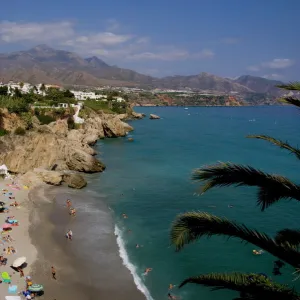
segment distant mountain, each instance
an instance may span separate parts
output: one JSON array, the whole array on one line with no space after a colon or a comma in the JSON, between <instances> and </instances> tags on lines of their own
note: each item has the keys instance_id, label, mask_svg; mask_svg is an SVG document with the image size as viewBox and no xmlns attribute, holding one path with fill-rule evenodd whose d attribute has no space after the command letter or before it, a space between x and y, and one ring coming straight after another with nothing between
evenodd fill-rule
<instances>
[{"instance_id":1,"label":"distant mountain","mask_svg":"<svg viewBox=\"0 0 300 300\"><path fill-rule=\"evenodd\" d=\"M280 84L283 84L283 82L274 80L270 80L265 78L252 76L248 75L243 75L234 80L235 82L240 84L251 89L252 90L258 93L267 93L271 95L275 95L276 96L282 94L282 92L279 88L275 87Z\"/></svg>"},{"instance_id":2,"label":"distant mountain","mask_svg":"<svg viewBox=\"0 0 300 300\"><path fill-rule=\"evenodd\" d=\"M210 91L225 92L230 92L230 91L242 93L251 92L254 91L247 87L228 79L216 76L208 73L203 72L198 75L186 76L175 76L165 77L156 82L157 86L164 88L185 88L198 89Z\"/></svg>"},{"instance_id":3,"label":"distant mountain","mask_svg":"<svg viewBox=\"0 0 300 300\"><path fill-rule=\"evenodd\" d=\"M247 76L242 76L236 79L231 79L219 77L208 73L201 73L197 75L187 76L172 76L161 78L157 78L141 74L132 70L109 65L95 56L84 59L75 53L67 51L54 49L46 45L39 45L29 50L10 53L0 54L0 81L7 82L10 80L29 82L35 84L43 82L43 83L64 85L76 85L97 86L101 85L161 88L176 89L187 88L195 90L207 91L221 93L236 92L241 94L250 93L268 93L273 95L277 94L277 89L273 87L279 82L257 77Z\"/></svg>"}]
</instances>

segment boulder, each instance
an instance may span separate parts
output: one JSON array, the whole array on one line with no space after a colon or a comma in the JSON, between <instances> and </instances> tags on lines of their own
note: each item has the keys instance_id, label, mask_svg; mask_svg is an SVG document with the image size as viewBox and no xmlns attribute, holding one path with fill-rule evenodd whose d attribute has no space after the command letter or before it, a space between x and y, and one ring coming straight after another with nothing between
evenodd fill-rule
<instances>
[{"instance_id":1,"label":"boulder","mask_svg":"<svg viewBox=\"0 0 300 300\"><path fill-rule=\"evenodd\" d=\"M154 114L150 114L149 120L150 119L154 119L152 120L156 119L160 119L160 117L159 116Z\"/></svg>"},{"instance_id":2,"label":"boulder","mask_svg":"<svg viewBox=\"0 0 300 300\"><path fill-rule=\"evenodd\" d=\"M97 134L92 132L92 133L88 135L85 135L84 139L83 137L83 143L85 143L89 145L95 145L97 141L99 138Z\"/></svg>"},{"instance_id":3,"label":"boulder","mask_svg":"<svg viewBox=\"0 0 300 300\"><path fill-rule=\"evenodd\" d=\"M41 178L42 181L48 184L58 186L59 184L60 186L63 181L63 172L44 170L46 169L34 169L33 172L37 174L37 176Z\"/></svg>"},{"instance_id":4,"label":"boulder","mask_svg":"<svg viewBox=\"0 0 300 300\"><path fill-rule=\"evenodd\" d=\"M66 158L66 163L69 169L72 170L89 173L101 172L105 170L105 165L99 161L94 157L90 155L84 151L79 149L73 149L70 153Z\"/></svg>"},{"instance_id":5,"label":"boulder","mask_svg":"<svg viewBox=\"0 0 300 300\"><path fill-rule=\"evenodd\" d=\"M71 173L73 174L65 174L63 177L64 182L66 182L69 187L77 189L80 189L86 186L87 184L86 180L81 175L76 173Z\"/></svg>"},{"instance_id":6,"label":"boulder","mask_svg":"<svg viewBox=\"0 0 300 300\"><path fill-rule=\"evenodd\" d=\"M112 118L108 119L102 123L103 128L105 136L106 137L115 137L126 136L126 135L128 132L133 130L133 128L129 125L126 123L122 121L117 117Z\"/></svg>"}]
</instances>

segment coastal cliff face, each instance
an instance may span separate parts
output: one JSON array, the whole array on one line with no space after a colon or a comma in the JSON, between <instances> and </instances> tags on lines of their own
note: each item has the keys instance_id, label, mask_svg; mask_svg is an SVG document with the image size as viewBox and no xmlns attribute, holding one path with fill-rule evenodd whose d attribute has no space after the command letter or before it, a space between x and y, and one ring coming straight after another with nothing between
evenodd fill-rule
<instances>
[{"instance_id":1,"label":"coastal cliff face","mask_svg":"<svg viewBox=\"0 0 300 300\"><path fill-rule=\"evenodd\" d=\"M36 126L31 130L26 132L24 136L10 134L0 138L0 163L6 165L11 172L24 174L37 168L46 170L59 171L73 171L89 173L101 172L105 169L105 165L94 156L97 153L89 146L94 144L99 138L125 136L127 132L133 130L132 127L120 120L119 115L93 114L86 121L81 129L77 130L69 130L68 125L66 120L61 120L45 125Z\"/></svg>"}]
</instances>

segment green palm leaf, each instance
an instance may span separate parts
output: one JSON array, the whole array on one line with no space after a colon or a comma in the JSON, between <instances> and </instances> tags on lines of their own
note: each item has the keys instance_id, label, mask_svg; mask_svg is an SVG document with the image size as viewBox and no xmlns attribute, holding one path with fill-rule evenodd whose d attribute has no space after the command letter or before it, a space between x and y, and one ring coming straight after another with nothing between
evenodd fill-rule
<instances>
[{"instance_id":1,"label":"green palm leaf","mask_svg":"<svg viewBox=\"0 0 300 300\"><path fill-rule=\"evenodd\" d=\"M294 91L300 91L300 82L289 82L291 83L278 85L276 87L287 90Z\"/></svg>"},{"instance_id":2,"label":"green palm leaf","mask_svg":"<svg viewBox=\"0 0 300 300\"><path fill-rule=\"evenodd\" d=\"M287 243L296 247L300 245L300 230L284 229L278 232L275 237L275 241L279 244L282 244Z\"/></svg>"},{"instance_id":3,"label":"green palm leaf","mask_svg":"<svg viewBox=\"0 0 300 300\"><path fill-rule=\"evenodd\" d=\"M296 268L300 266L300 254L294 247L287 244L277 244L276 241L271 238L266 234L258 231L250 229L243 224L236 223L225 218L221 218L211 214L203 212L188 212L177 216L177 217L172 225L171 232L171 243L175 246L177 251L181 250L185 245L195 241L205 236L210 237L215 235L219 235L238 238L245 242L250 243L266 251L285 262Z\"/></svg>"},{"instance_id":4,"label":"green palm leaf","mask_svg":"<svg viewBox=\"0 0 300 300\"><path fill-rule=\"evenodd\" d=\"M258 198L257 204L264 210L271 205L282 199L295 199L300 201L300 187L285 177L277 175L272 175L248 166L239 165L231 163L221 163L201 168L194 171L192 177L193 181L204 181L205 185L202 189L202 193L214 187L231 186L229 185L242 186L255 186L259 187Z\"/></svg>"},{"instance_id":5,"label":"green palm leaf","mask_svg":"<svg viewBox=\"0 0 300 300\"><path fill-rule=\"evenodd\" d=\"M251 138L260 139L268 141L273 144L277 146L278 146L283 149L286 149L291 152L289 153L295 154L298 159L300 159L300 149L292 147L292 146L287 143L269 136L263 135L248 135L247 138Z\"/></svg>"},{"instance_id":6,"label":"green palm leaf","mask_svg":"<svg viewBox=\"0 0 300 300\"><path fill-rule=\"evenodd\" d=\"M299 107L300 107L300 100L292 97L284 97L286 98L282 98L279 100L280 102L292 105Z\"/></svg>"},{"instance_id":7,"label":"green palm leaf","mask_svg":"<svg viewBox=\"0 0 300 300\"><path fill-rule=\"evenodd\" d=\"M222 273L211 273L189 278L185 280L180 284L180 288L188 283L200 284L201 285L212 288L212 290L227 289L233 290L241 293L240 299L248 299L265 300L269 299L276 300L300 300L299 296L291 289L287 286L280 284L274 282L264 276L257 274L229 273L230 274Z\"/></svg>"}]
</instances>

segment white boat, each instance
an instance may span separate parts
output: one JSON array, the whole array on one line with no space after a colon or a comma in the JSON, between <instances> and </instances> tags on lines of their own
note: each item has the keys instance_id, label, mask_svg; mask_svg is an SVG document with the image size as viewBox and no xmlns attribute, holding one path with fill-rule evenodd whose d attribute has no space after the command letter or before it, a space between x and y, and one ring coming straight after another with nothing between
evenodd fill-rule
<instances>
[{"instance_id":1,"label":"white boat","mask_svg":"<svg viewBox=\"0 0 300 300\"><path fill-rule=\"evenodd\" d=\"M183 108L186 110L188 110L188 108Z\"/></svg>"}]
</instances>

